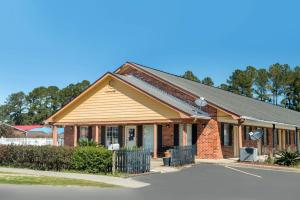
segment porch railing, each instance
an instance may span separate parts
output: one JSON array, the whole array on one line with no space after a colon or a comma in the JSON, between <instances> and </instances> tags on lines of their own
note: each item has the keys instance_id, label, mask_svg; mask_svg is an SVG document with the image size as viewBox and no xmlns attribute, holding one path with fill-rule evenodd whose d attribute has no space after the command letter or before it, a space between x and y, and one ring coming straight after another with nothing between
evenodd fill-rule
<instances>
[{"instance_id":1,"label":"porch railing","mask_svg":"<svg viewBox=\"0 0 300 200\"><path fill-rule=\"evenodd\" d=\"M195 145L191 145L189 146L176 146L171 149L170 148L171 156L171 166L176 166L180 165L191 164L195 162L195 155L196 147Z\"/></svg>"},{"instance_id":2,"label":"porch railing","mask_svg":"<svg viewBox=\"0 0 300 200\"><path fill-rule=\"evenodd\" d=\"M122 149L124 150L120 150L116 151L116 162L115 167L116 165L116 171L123 172L123 173L136 174L148 172L150 171L151 152L150 150L138 149Z\"/></svg>"}]
</instances>

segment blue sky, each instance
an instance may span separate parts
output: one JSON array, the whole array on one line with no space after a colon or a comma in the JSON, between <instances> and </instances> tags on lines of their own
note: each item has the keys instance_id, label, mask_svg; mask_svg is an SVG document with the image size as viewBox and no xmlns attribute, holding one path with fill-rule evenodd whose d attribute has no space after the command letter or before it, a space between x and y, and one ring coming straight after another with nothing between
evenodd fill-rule
<instances>
[{"instance_id":1,"label":"blue sky","mask_svg":"<svg viewBox=\"0 0 300 200\"><path fill-rule=\"evenodd\" d=\"M300 29L299 10L300 4L296 1L229 0L189 1L166 0L162 1L123 0L115 1L86 0L82 1L68 0L30 0L0 0L0 104L12 92L23 91L27 92L36 87L54 85L61 87L85 79L94 81L105 72L114 70L126 61L132 61L177 74L181 74L186 70L191 69L198 77L211 76L217 85L225 81L234 69L253 65L257 67L266 67L275 62L287 63L292 66L300 65Z\"/></svg>"}]
</instances>

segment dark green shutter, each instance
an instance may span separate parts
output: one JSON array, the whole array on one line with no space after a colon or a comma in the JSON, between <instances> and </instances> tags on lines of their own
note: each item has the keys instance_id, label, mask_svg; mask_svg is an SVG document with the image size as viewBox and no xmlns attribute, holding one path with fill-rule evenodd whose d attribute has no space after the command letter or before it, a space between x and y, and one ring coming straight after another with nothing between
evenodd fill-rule
<instances>
[{"instance_id":1,"label":"dark green shutter","mask_svg":"<svg viewBox=\"0 0 300 200\"><path fill-rule=\"evenodd\" d=\"M141 125L140 124L137 128L137 145L138 147L142 147L143 145L143 126Z\"/></svg>"},{"instance_id":2,"label":"dark green shutter","mask_svg":"<svg viewBox=\"0 0 300 200\"><path fill-rule=\"evenodd\" d=\"M106 144L105 145L106 137L106 127L105 126L101 126L101 145L105 146Z\"/></svg>"},{"instance_id":3,"label":"dark green shutter","mask_svg":"<svg viewBox=\"0 0 300 200\"><path fill-rule=\"evenodd\" d=\"M92 133L93 131L92 126L89 126L88 129L88 140L91 141L92 139Z\"/></svg>"},{"instance_id":4,"label":"dark green shutter","mask_svg":"<svg viewBox=\"0 0 300 200\"><path fill-rule=\"evenodd\" d=\"M80 135L80 126L78 126L77 129L77 142L79 142L81 136Z\"/></svg>"},{"instance_id":5,"label":"dark green shutter","mask_svg":"<svg viewBox=\"0 0 300 200\"><path fill-rule=\"evenodd\" d=\"M162 125L158 125L157 128L157 146L158 152L162 152L162 145L163 147L162 138Z\"/></svg>"},{"instance_id":6,"label":"dark green shutter","mask_svg":"<svg viewBox=\"0 0 300 200\"><path fill-rule=\"evenodd\" d=\"M197 124L192 124L192 145L196 144L197 142Z\"/></svg>"},{"instance_id":7,"label":"dark green shutter","mask_svg":"<svg viewBox=\"0 0 300 200\"><path fill-rule=\"evenodd\" d=\"M229 146L233 146L232 145L233 136L232 138L233 135L233 126L231 123L229 126Z\"/></svg>"},{"instance_id":8,"label":"dark green shutter","mask_svg":"<svg viewBox=\"0 0 300 200\"><path fill-rule=\"evenodd\" d=\"M220 133L221 137L221 144L223 147L224 143L224 123L221 123L221 135Z\"/></svg>"},{"instance_id":9,"label":"dark green shutter","mask_svg":"<svg viewBox=\"0 0 300 200\"><path fill-rule=\"evenodd\" d=\"M174 138L173 145L175 146L179 146L179 125L178 124L174 124L174 135L173 140Z\"/></svg>"},{"instance_id":10,"label":"dark green shutter","mask_svg":"<svg viewBox=\"0 0 300 200\"><path fill-rule=\"evenodd\" d=\"M122 146L123 148L123 126L120 125L118 128L118 142L121 148Z\"/></svg>"}]
</instances>

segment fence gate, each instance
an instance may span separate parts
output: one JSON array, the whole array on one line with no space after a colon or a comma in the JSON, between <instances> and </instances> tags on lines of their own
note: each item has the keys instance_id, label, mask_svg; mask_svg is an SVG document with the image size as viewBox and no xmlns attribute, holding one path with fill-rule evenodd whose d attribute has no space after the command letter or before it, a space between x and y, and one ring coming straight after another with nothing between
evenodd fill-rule
<instances>
[{"instance_id":1,"label":"fence gate","mask_svg":"<svg viewBox=\"0 0 300 200\"><path fill-rule=\"evenodd\" d=\"M123 149L125 150L120 150L116 151L116 162L115 167L116 165L116 171L123 172L123 173L136 174L143 173L151 171L150 170L151 153L149 150L139 149L133 149L129 150L127 149Z\"/></svg>"}]
</instances>

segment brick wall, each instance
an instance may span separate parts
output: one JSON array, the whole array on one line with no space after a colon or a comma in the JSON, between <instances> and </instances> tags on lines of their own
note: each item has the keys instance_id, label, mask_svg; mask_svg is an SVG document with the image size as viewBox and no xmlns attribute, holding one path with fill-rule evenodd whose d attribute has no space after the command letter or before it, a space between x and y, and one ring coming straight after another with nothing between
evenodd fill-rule
<instances>
[{"instance_id":1,"label":"brick wall","mask_svg":"<svg viewBox=\"0 0 300 200\"><path fill-rule=\"evenodd\" d=\"M136 77L158 88L165 91L174 96L182 100L186 101L191 104L194 105L194 101L197 99L191 95L189 95L174 87L166 83L147 74L134 68L129 67L120 74L127 75L131 75Z\"/></svg>"},{"instance_id":2,"label":"brick wall","mask_svg":"<svg viewBox=\"0 0 300 200\"><path fill-rule=\"evenodd\" d=\"M64 145L67 146L72 146L70 147L74 146L74 138L73 127L71 126L66 126L64 130Z\"/></svg>"},{"instance_id":3,"label":"brick wall","mask_svg":"<svg viewBox=\"0 0 300 200\"><path fill-rule=\"evenodd\" d=\"M220 136L220 123L217 122L216 118L213 117L212 119L208 120L200 120L197 124L197 154L197 158L204 159L219 159L223 158L223 154L221 145ZM207 107L205 111L209 111L209 115L216 116L217 109Z\"/></svg>"},{"instance_id":4,"label":"brick wall","mask_svg":"<svg viewBox=\"0 0 300 200\"><path fill-rule=\"evenodd\" d=\"M197 147L197 158L215 159L219 159L223 158L223 154L221 145L220 140L220 125L217 121L216 117L217 115L217 111L214 107L206 106L203 110L208 113L212 116L215 116L210 120L202 120L198 122ZM184 92L160 80L132 67L129 67L120 74L127 75L132 75L156 87L161 89L174 96L182 100L183 100L192 105L195 105L194 101L198 98L190 94ZM173 130L167 129L163 127L163 145L173 145ZM231 154L231 150L224 148L224 154Z\"/></svg>"}]
</instances>

